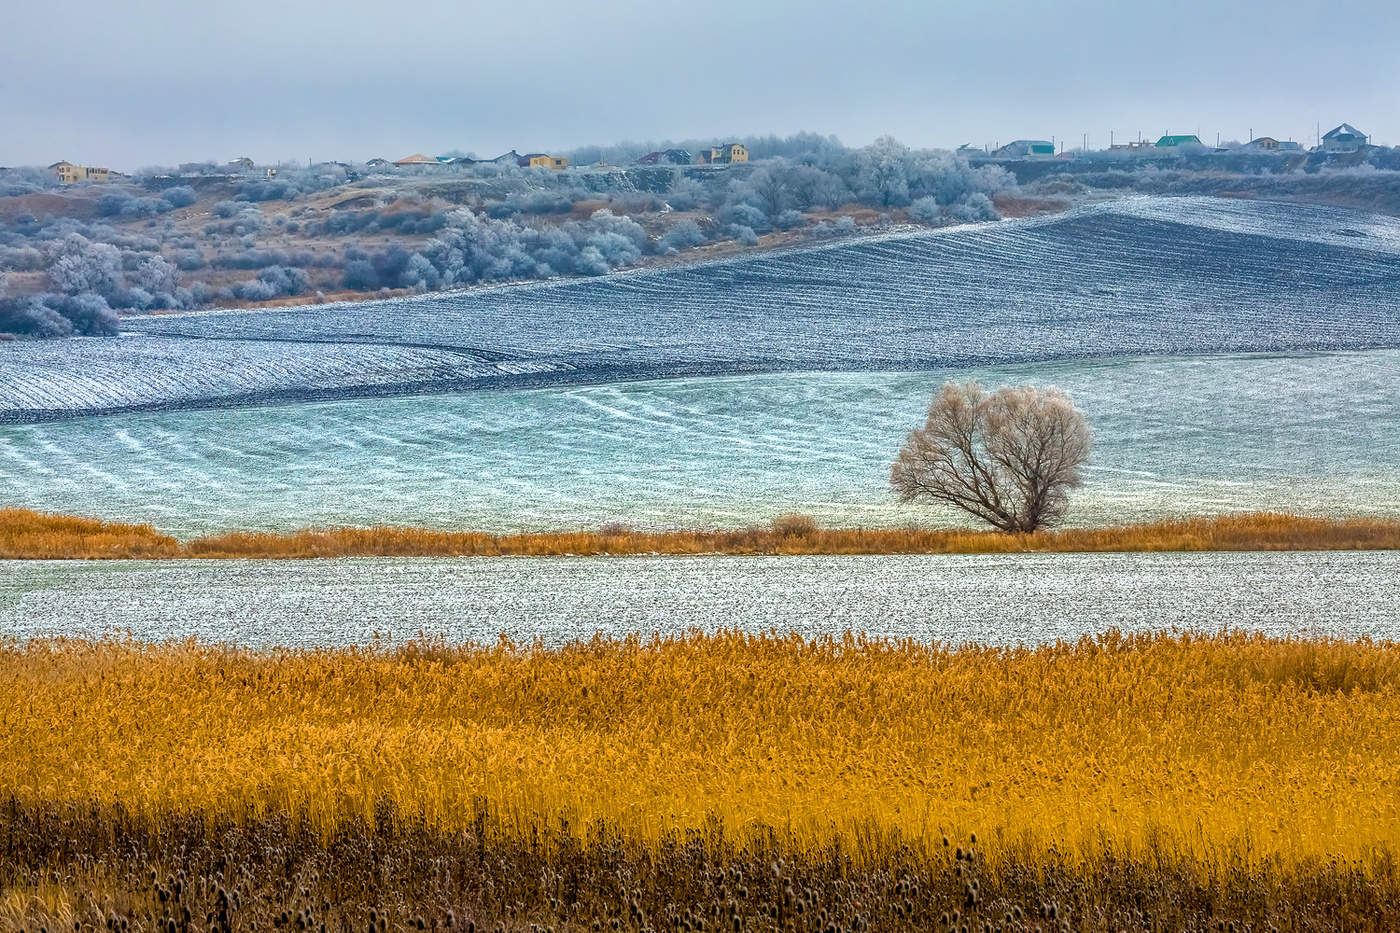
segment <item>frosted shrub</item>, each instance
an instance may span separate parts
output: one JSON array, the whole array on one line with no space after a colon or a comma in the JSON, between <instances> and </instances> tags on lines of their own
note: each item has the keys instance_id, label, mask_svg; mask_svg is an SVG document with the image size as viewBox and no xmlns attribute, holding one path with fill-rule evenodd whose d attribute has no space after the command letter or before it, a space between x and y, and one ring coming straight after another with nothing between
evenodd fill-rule
<instances>
[{"instance_id":1,"label":"frosted shrub","mask_svg":"<svg viewBox=\"0 0 1400 933\"><path fill-rule=\"evenodd\" d=\"M916 200L910 205L909 212L912 219L920 223L929 224L935 224L940 222L942 218L942 211L936 199L930 195Z\"/></svg>"},{"instance_id":2,"label":"frosted shrub","mask_svg":"<svg viewBox=\"0 0 1400 933\"><path fill-rule=\"evenodd\" d=\"M774 227L780 230L789 230L804 225L804 216L800 211L789 209L781 212L775 217L773 223Z\"/></svg>"},{"instance_id":3,"label":"frosted shrub","mask_svg":"<svg viewBox=\"0 0 1400 933\"><path fill-rule=\"evenodd\" d=\"M948 217L956 222L964 223L990 221L999 219L999 215L995 209L990 199L984 194L979 192L969 195L965 202L950 206L947 210Z\"/></svg>"},{"instance_id":4,"label":"frosted shrub","mask_svg":"<svg viewBox=\"0 0 1400 933\"><path fill-rule=\"evenodd\" d=\"M741 225L730 225L727 229L728 235L739 243L750 246L758 244L758 236L754 229L750 227Z\"/></svg>"},{"instance_id":5,"label":"frosted shrub","mask_svg":"<svg viewBox=\"0 0 1400 933\"><path fill-rule=\"evenodd\" d=\"M658 248L663 252L673 252L702 245L706 239L703 232L694 220L684 220L674 225L661 236L658 241Z\"/></svg>"},{"instance_id":6,"label":"frosted shrub","mask_svg":"<svg viewBox=\"0 0 1400 933\"><path fill-rule=\"evenodd\" d=\"M721 214L721 221L734 226L748 227L755 231L767 231L770 227L769 220L762 210L750 204L744 203L729 205Z\"/></svg>"},{"instance_id":7,"label":"frosted shrub","mask_svg":"<svg viewBox=\"0 0 1400 933\"><path fill-rule=\"evenodd\" d=\"M309 288L309 278L303 270L279 266L271 266L261 271L257 280L237 284L233 290L234 295L242 300L259 301L301 294Z\"/></svg>"}]
</instances>

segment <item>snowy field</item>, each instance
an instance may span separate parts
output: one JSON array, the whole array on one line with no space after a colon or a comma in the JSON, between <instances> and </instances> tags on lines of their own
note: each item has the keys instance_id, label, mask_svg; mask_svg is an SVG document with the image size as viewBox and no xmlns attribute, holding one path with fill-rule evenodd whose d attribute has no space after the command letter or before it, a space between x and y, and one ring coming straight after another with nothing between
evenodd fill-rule
<instances>
[{"instance_id":1,"label":"snowy field","mask_svg":"<svg viewBox=\"0 0 1400 933\"><path fill-rule=\"evenodd\" d=\"M615 520L650 528L746 525L798 508L829 524L901 524L914 520L967 522L962 516L898 507L887 490L889 465L908 430L919 421L932 391L948 376L978 375L989 383L1055 383L1067 389L1086 413L1097 436L1094 456L1070 517L1075 524L1096 524L1243 509L1287 509L1313 513L1400 515L1400 350L1341 353L1074 361L921 373L820 373L677 379L611 385L280 405L262 408L134 414L0 427L0 499L29 507L143 521L184 536L241 528L283 529L328 524L412 524L436 527L524 530L593 527Z\"/></svg>"},{"instance_id":2,"label":"snowy field","mask_svg":"<svg viewBox=\"0 0 1400 933\"><path fill-rule=\"evenodd\" d=\"M81 400L99 400L103 410L135 410L177 407L191 399L191 386L197 381L205 404L265 403L306 397L309 386L329 396L345 392L404 391L494 383L498 379L541 372L552 367L547 363L495 361L458 350L391 345L228 340L198 340L158 337L134 338L79 338L23 344L23 350L0 363L0 422L50 419L85 412Z\"/></svg>"},{"instance_id":3,"label":"snowy field","mask_svg":"<svg viewBox=\"0 0 1400 933\"><path fill-rule=\"evenodd\" d=\"M1400 220L1345 210L1209 198L1133 198L1046 218L868 239L699 265L421 298L254 312L210 312L130 318L125 338L0 344L0 503L144 522L185 537L234 529L282 529L331 524L399 524L508 531L593 527L616 520L645 528L749 525L797 509L829 524L966 523L960 515L896 508L887 489L889 462L944 378L1060 385L1072 394L1096 430L1095 454L1070 522L1088 525L1250 509L1397 516L1400 505Z\"/></svg>"},{"instance_id":4,"label":"snowy field","mask_svg":"<svg viewBox=\"0 0 1400 933\"><path fill-rule=\"evenodd\" d=\"M31 421L92 412L258 404L269 401L446 391L463 387L596 384L659 377L800 371L906 370L1124 356L1400 348L1400 221L1328 208L1201 198L1141 198L1084 208L1062 216L877 238L693 266L422 298L255 312L209 312L128 318L125 338L0 345L0 420Z\"/></svg>"},{"instance_id":5,"label":"snowy field","mask_svg":"<svg viewBox=\"0 0 1400 933\"><path fill-rule=\"evenodd\" d=\"M1385 552L1325 553L814 557L356 559L313 562L24 562L0 564L0 636L129 634L143 641L190 637L255 646L339 646L439 635L450 642L494 640L498 635L555 644L596 634L678 634L692 629L797 632L810 637L854 631L873 635L955 643L1031 644L1108 631L1214 631L1237 627L1277 635L1316 633L1348 637L1400 638L1400 554Z\"/></svg>"}]
</instances>

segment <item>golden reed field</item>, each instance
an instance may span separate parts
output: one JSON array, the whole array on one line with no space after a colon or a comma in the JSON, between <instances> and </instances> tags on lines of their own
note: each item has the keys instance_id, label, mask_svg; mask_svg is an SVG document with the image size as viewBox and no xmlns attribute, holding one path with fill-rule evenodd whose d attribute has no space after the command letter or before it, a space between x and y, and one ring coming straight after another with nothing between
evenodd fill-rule
<instances>
[{"instance_id":1,"label":"golden reed field","mask_svg":"<svg viewBox=\"0 0 1400 933\"><path fill-rule=\"evenodd\" d=\"M1244 635L1116 636L1026 650L722 633L664 640L596 640L556 649L510 645L256 652L186 643L161 645L56 641L0 645L0 929L214 929L721 930L726 931L1400 929L1400 645Z\"/></svg>"},{"instance_id":2,"label":"golden reed field","mask_svg":"<svg viewBox=\"0 0 1400 933\"><path fill-rule=\"evenodd\" d=\"M0 509L0 558L140 559L155 558L304 558L366 556L523 556L633 554L831 554L1137 551L1382 549L1400 548L1400 521L1377 519L1335 519L1268 513L1253 513L1168 520L1146 524L1041 532L1029 535L961 529L890 528L820 528L808 515L782 515L769 526L733 530L644 532L617 525L595 530L499 535L480 532L452 532L406 527L308 529L284 534L235 532L182 542L147 525L126 524L19 509Z\"/></svg>"}]
</instances>

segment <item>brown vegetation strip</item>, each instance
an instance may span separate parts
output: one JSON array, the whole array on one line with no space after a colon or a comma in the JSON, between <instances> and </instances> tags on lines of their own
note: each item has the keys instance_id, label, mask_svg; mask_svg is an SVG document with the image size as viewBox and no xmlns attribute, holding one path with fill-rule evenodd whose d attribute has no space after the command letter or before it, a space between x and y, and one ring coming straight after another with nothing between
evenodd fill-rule
<instances>
[{"instance_id":1,"label":"brown vegetation strip","mask_svg":"<svg viewBox=\"0 0 1400 933\"><path fill-rule=\"evenodd\" d=\"M484 808L464 831L442 832L384 808L372 819L349 820L329 836L286 814L239 822L197 813L139 817L126 812L70 805L24 806L0 801L0 928L8 930L141 931L450 931L454 933L629 931L796 933L869 933L873 931L1156 931L1395 930L1400 923L1400 882L1395 873L1332 860L1299 868L1274 866L1207 869L1167 852L1104 853L1082 864L1034 851L996 865L986 863L970 839L957 839L931 857L904 850L865 865L843 850L794 851L779 837L735 846L716 829L644 848L602 826L586 843L551 826L536 826L532 836L503 832Z\"/></svg>"},{"instance_id":2,"label":"brown vegetation strip","mask_svg":"<svg viewBox=\"0 0 1400 933\"><path fill-rule=\"evenodd\" d=\"M67 559L165 558L182 556L180 543L173 537L159 533L150 525L116 523L89 518L51 514L19 509L0 509L0 558Z\"/></svg>"},{"instance_id":3,"label":"brown vegetation strip","mask_svg":"<svg viewBox=\"0 0 1400 933\"><path fill-rule=\"evenodd\" d=\"M150 527L14 509L0 511L0 558L23 559L190 558L263 558L286 559L367 556L549 556L665 554L970 554L974 553L1400 549L1400 521L1377 519L1334 519L1265 513L1175 519L1149 523L1015 535L967 529L887 528L822 528L805 515L782 516L770 526L732 530L644 531L614 526L591 530L500 535L481 532L452 532L394 526L309 529L284 534L237 532L181 542Z\"/></svg>"}]
</instances>

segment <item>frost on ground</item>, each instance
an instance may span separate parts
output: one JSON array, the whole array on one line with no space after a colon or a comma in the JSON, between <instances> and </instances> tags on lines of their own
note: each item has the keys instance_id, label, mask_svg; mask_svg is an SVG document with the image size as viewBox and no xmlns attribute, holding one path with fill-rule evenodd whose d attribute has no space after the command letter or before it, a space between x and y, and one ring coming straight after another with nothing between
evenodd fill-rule
<instances>
[{"instance_id":1,"label":"frost on ground","mask_svg":"<svg viewBox=\"0 0 1400 933\"><path fill-rule=\"evenodd\" d=\"M644 528L743 527L796 509L827 525L899 525L911 521L966 524L963 513L897 506L888 491L890 460L942 379L976 377L989 384L1054 384L1066 389L1088 415L1097 438L1085 485L1073 498L1072 524L1098 525L1190 514L1281 508L1315 514L1400 516L1400 436L1393 428L1400 405L1400 349L1328 354L1244 355L1068 361L907 373L802 373L683 378L525 391L504 390L66 419L0 427L0 486L6 501L33 508L147 522L181 537L243 529L289 530L310 525L402 524L497 531L554 530L622 522Z\"/></svg>"},{"instance_id":2,"label":"frost on ground","mask_svg":"<svg viewBox=\"0 0 1400 933\"><path fill-rule=\"evenodd\" d=\"M312 561L0 562L0 630L11 636L130 634L139 639L160 641L188 637L253 646L338 646L441 636L449 642L492 642L501 635L556 645L600 632L618 638L637 633L683 634L691 629L796 632L812 639L856 630L876 636L951 643L1036 644L1105 632L1250 629L1273 635L1308 634L1395 639L1400 636L1400 590L1391 584L1400 567L1396 552L1276 552L1213 554L1086 554L971 556L904 556L365 559Z\"/></svg>"},{"instance_id":3,"label":"frost on ground","mask_svg":"<svg viewBox=\"0 0 1400 933\"><path fill-rule=\"evenodd\" d=\"M320 343L230 339L202 340L140 335L119 339L89 338L6 345L0 356L0 420L78 411L174 407L196 400L209 405L303 397L312 389L328 393L347 388L417 390L459 386L525 372L541 372L558 366L547 362L500 362L457 350L394 345L326 342Z\"/></svg>"},{"instance_id":4,"label":"frost on ground","mask_svg":"<svg viewBox=\"0 0 1400 933\"><path fill-rule=\"evenodd\" d=\"M0 345L0 419L22 421L73 413L136 408L195 407L275 399L389 394L485 385L587 383L662 376L810 370L902 369L1123 355L1400 347L1400 237L1393 222L1362 213L1259 202L1155 198L1102 204L1055 218L892 236L693 266L414 299L256 312L226 312L127 318L124 338L64 343L50 349L28 344Z\"/></svg>"}]
</instances>

